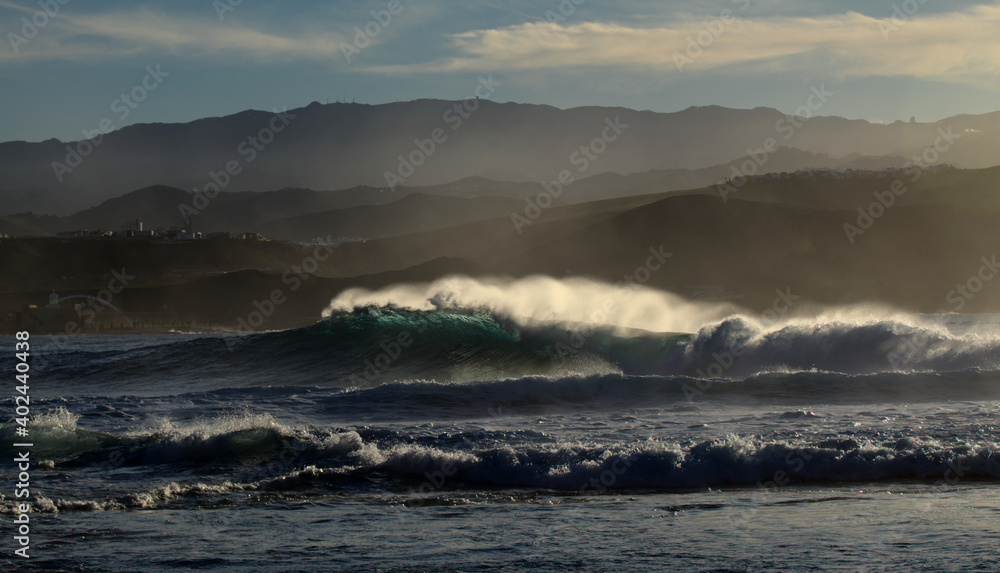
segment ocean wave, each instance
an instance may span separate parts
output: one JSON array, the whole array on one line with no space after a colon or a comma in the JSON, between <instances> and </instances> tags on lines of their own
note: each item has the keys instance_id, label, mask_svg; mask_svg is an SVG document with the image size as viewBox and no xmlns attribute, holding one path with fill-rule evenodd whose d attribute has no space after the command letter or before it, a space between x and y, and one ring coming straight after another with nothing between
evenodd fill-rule
<instances>
[{"instance_id":1,"label":"ocean wave","mask_svg":"<svg viewBox=\"0 0 1000 573\"><path fill-rule=\"evenodd\" d=\"M644 488L697 489L708 487L757 485L774 481L780 486L795 482L848 482L910 479L952 481L963 479L1000 479L1000 453L995 444L964 444L948 447L933 440L894 441L881 444L863 443L851 448L826 447L822 444L730 436L688 445L653 440L632 445L610 445L564 444L541 447L505 447L471 451L443 451L422 446L402 445L369 454L367 470L382 471L413 480L432 483L436 488L472 485L543 488L560 490L597 491Z\"/></svg>"},{"instance_id":2,"label":"ocean wave","mask_svg":"<svg viewBox=\"0 0 1000 573\"><path fill-rule=\"evenodd\" d=\"M1000 366L1000 338L995 327L961 330L947 325L959 320L947 317L870 316L860 311L768 324L740 314L705 324L691 334L628 331L613 325L526 321L479 310L452 308L425 310L370 306L337 312L315 325L291 331L201 338L121 350L112 357L108 352L70 352L64 357L57 353L43 371L49 388L85 388L97 394L157 391L168 379L173 392L261 386L319 386L343 388L367 388L418 380L455 384L537 377L556 378L623 375L735 380L782 374L843 374L996 372Z\"/></svg>"},{"instance_id":3,"label":"ocean wave","mask_svg":"<svg viewBox=\"0 0 1000 573\"><path fill-rule=\"evenodd\" d=\"M32 417L27 427L35 454L48 459L64 459L73 457L81 453L111 446L119 443L119 439L110 435L78 428L79 415L70 412L61 406L47 412L41 412ZM25 441L25 438L17 437L16 433L21 426L18 422L12 421L7 423L0 423L0 450L4 455L13 454L16 450L12 444Z\"/></svg>"},{"instance_id":4,"label":"ocean wave","mask_svg":"<svg viewBox=\"0 0 1000 573\"><path fill-rule=\"evenodd\" d=\"M734 317L702 327L685 347L684 369L696 371L710 377L741 378L772 372L802 372L817 371L850 374L867 374L889 372L955 372L976 369L996 371L1000 362L1000 334L995 331L956 332L948 327L941 317L920 317L864 318L856 315L795 321L777 326L763 327L743 317Z\"/></svg>"},{"instance_id":5,"label":"ocean wave","mask_svg":"<svg viewBox=\"0 0 1000 573\"><path fill-rule=\"evenodd\" d=\"M278 475L258 475L253 479L224 473L218 482L170 483L155 488L89 500L34 498L35 511L98 511L167 507L182 499L194 498L203 507L210 498L216 503L231 504L230 493L251 492L262 495L323 496L343 490L410 496L409 503L429 494L473 488L538 489L589 494L634 490L698 490L710 487L748 487L769 489L797 484L844 483L914 480L940 486L1000 479L1000 450L995 443L979 442L944 443L930 438L903 438L878 441L852 438L817 440L787 440L733 435L691 443L650 440L628 444L568 443L483 445L489 442L468 441L464 447L439 447L434 444L364 441L356 434L339 438L328 456L285 464ZM0 500L0 512L11 512L12 502Z\"/></svg>"}]
</instances>

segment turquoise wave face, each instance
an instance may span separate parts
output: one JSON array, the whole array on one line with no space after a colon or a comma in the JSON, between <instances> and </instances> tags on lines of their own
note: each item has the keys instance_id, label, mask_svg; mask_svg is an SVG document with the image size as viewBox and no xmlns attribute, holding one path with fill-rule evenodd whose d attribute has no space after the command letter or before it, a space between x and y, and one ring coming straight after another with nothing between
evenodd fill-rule
<instances>
[{"instance_id":1,"label":"turquoise wave face","mask_svg":"<svg viewBox=\"0 0 1000 573\"><path fill-rule=\"evenodd\" d=\"M429 311L384 307L366 307L333 316L313 326L296 331L262 335L247 341L254 352L267 352L272 346L287 347L289 352L302 352L305 359L323 356L327 365L336 364L336 375L352 378L354 385L365 386L393 381L428 380L443 382L489 381L516 377L608 374L674 376L737 380L775 373L808 372L866 375L893 372L932 372L995 371L1000 363L1000 338L994 330L952 330L919 317L872 319L820 319L767 326L739 315L708 324L691 334L628 331L603 325L531 322L480 311L454 309Z\"/></svg>"},{"instance_id":2,"label":"turquoise wave face","mask_svg":"<svg viewBox=\"0 0 1000 573\"><path fill-rule=\"evenodd\" d=\"M112 353L80 350L51 352L48 363L37 368L54 383L72 384L74 390L107 388L121 381L131 381L128 386L140 386L163 377L191 379L190 391L209 390L198 382L211 379L215 387L313 385L343 387L372 387L387 383L422 380L449 383L499 380L529 376L564 376L618 373L616 361L671 346L656 337L632 340L616 336L611 330L569 325L530 325L486 312L455 310L416 311L389 307L368 307L332 316L308 327L287 331L244 335L208 336L128 349Z\"/></svg>"},{"instance_id":3,"label":"turquoise wave face","mask_svg":"<svg viewBox=\"0 0 1000 573\"><path fill-rule=\"evenodd\" d=\"M885 319L868 321L820 320L765 327L740 316L705 325L693 334L626 331L602 325L530 322L473 309L413 310L389 306L360 308L335 314L309 327L281 332L176 339L110 353L79 349L49 353L51 360L37 368L53 390L129 393L132 388L154 388L160 379L182 380L181 390L197 391L258 386L321 386L343 388L371 388L386 384L422 381L441 383L493 382L530 377L552 378L609 375L676 377L744 382L771 374L812 373L864 376L891 373L995 372L1000 361L1000 339L995 332L956 333L937 326L922 326L918 320Z\"/></svg>"},{"instance_id":4,"label":"turquoise wave face","mask_svg":"<svg viewBox=\"0 0 1000 573\"><path fill-rule=\"evenodd\" d=\"M345 351L345 358L360 361L364 368L357 368L348 375L357 386L369 386L373 382L428 380L459 382L507 379L528 376L558 376L620 373L639 374L658 374L681 367L684 345L692 337L682 334L660 334L636 331L627 334L618 329L596 325L565 323L554 324L530 323L482 311L454 310L421 311L387 307L365 307L349 313L336 314L315 325L292 334L295 338L304 337L303 344L312 345L317 336Z\"/></svg>"}]
</instances>

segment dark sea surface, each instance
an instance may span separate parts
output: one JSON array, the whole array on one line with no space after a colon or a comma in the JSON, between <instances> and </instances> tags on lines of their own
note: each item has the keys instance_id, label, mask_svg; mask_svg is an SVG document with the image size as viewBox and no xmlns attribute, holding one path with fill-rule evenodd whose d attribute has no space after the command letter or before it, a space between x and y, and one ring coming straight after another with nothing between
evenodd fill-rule
<instances>
[{"instance_id":1,"label":"dark sea surface","mask_svg":"<svg viewBox=\"0 0 1000 573\"><path fill-rule=\"evenodd\" d=\"M0 503L5 571L562 571L1000 571L1000 321L995 314L801 320L766 326L740 315L707 323L692 334L624 333L613 328L519 321L483 311L368 307L340 312L306 329L245 335L31 336L30 560L13 556L18 452L13 399L0 417ZM5 337L0 367L11 373L8 395L16 396L14 338Z\"/></svg>"}]
</instances>

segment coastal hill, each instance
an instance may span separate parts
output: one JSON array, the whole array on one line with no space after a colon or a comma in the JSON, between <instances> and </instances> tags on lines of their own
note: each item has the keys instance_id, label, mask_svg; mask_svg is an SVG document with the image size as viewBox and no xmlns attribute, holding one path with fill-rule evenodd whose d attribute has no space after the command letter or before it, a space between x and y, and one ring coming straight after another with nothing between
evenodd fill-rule
<instances>
[{"instance_id":1,"label":"coastal hill","mask_svg":"<svg viewBox=\"0 0 1000 573\"><path fill-rule=\"evenodd\" d=\"M337 189L440 185L472 177L518 182L549 182L568 169L578 179L611 172L626 175L654 170L698 170L729 164L761 148L772 138L777 145L843 162L859 156L906 161L935 145L941 133L949 134L950 142L930 163L947 163L967 169L1000 165L1000 113L958 116L933 122L879 124L836 117L794 118L770 108L740 110L711 106L666 113L599 107L560 109L549 106L486 101L454 102L436 99L376 105L315 103L286 112L251 111L179 124L135 124L84 142L0 142L0 214L25 213L68 215L135 190L161 184L186 190L220 187L224 191L264 191L287 188ZM766 166L767 172L823 166L806 156L801 160ZM673 190L709 184L703 180L676 184Z\"/></svg>"},{"instance_id":2,"label":"coastal hill","mask_svg":"<svg viewBox=\"0 0 1000 573\"><path fill-rule=\"evenodd\" d=\"M876 303L914 311L1000 312L1000 291L980 277L992 277L1000 243L995 224L1000 214L1000 168L969 170L945 168L921 173L916 181L899 169L849 178L828 171L788 178L765 176L748 180L724 199L718 186L552 206L534 213L522 199L519 211L491 218L451 224L435 229L331 246L308 274L295 281L305 262L323 248L275 241L203 240L169 244L147 240L26 238L0 240L0 256L5 262L4 305L39 304L50 292L96 294L114 270L125 269L136 278L115 299L115 303L140 316L169 308L171 313L229 328L277 289L288 299L267 320L268 329L314 321L332 297L351 285L372 288L403 282L428 281L451 274L521 277L535 275L587 277L614 283L626 277L697 300L714 291L756 315L767 308L780 290L798 297L803 310L813 304ZM335 228L365 224L365 216L386 228L374 211L363 217L359 207L291 222L296 226L333 224ZM415 203L480 201L414 194L378 208L409 212ZM514 199L500 198L495 205L506 211ZM651 252L662 256L649 268ZM978 276L974 291L963 288Z\"/></svg>"},{"instance_id":3,"label":"coastal hill","mask_svg":"<svg viewBox=\"0 0 1000 573\"><path fill-rule=\"evenodd\" d=\"M364 186L332 191L290 188L258 192L222 192L211 198L173 187L157 185L129 192L73 214L64 216L23 213L0 216L0 234L19 236L49 236L77 230L117 230L127 221L141 220L147 229L181 227L202 232L258 232L275 239L304 240L333 234L337 236L376 237L386 236L386 231L366 230L365 224L338 231L334 211L365 207L360 213L370 213L365 220L376 225L376 214L399 221L401 216L414 223L405 223L392 232L396 234L502 215L509 204L498 198L525 200L546 190L541 183L500 181L479 177L472 177L443 184L423 187L401 186L392 189ZM758 168L752 157L741 157L731 162L701 169L679 169L655 170L629 174L605 173L574 179L554 201L558 204L573 204L600 200L699 188L729 179L748 163ZM798 170L876 170L902 167L906 162L901 158L852 155L840 159L790 148L781 148L769 155L761 172L794 172ZM465 199L491 198L480 202L450 202L455 208L420 218L398 206L382 211L374 207L391 204L412 194ZM457 205L476 205L474 213L462 214ZM315 225L325 219L330 219L330 225ZM483 209L488 202L498 210ZM393 227L389 220L380 224Z\"/></svg>"}]
</instances>

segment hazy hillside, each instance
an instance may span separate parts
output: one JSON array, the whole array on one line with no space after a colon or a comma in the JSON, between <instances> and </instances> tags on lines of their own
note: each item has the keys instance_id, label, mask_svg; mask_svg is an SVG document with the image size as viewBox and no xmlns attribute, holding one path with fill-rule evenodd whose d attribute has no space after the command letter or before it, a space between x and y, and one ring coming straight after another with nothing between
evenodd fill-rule
<instances>
[{"instance_id":1,"label":"hazy hillside","mask_svg":"<svg viewBox=\"0 0 1000 573\"><path fill-rule=\"evenodd\" d=\"M523 208L523 203L515 199L502 197L464 198L438 196L415 193L387 205L364 206L291 217L264 224L257 229L268 238L301 241L331 235L345 237L379 238L402 235L504 216Z\"/></svg>"},{"instance_id":2,"label":"hazy hillside","mask_svg":"<svg viewBox=\"0 0 1000 573\"><path fill-rule=\"evenodd\" d=\"M765 177L749 180L741 187L724 188L726 198L778 204L804 206L829 210L855 210L860 207L867 209L875 201L895 184L901 184L905 189L891 199L885 198L885 202L891 203L890 210L898 205L919 206L937 206L1000 214L1000 167L972 170L944 169L934 172L922 172L917 180L913 180L913 172L880 173L880 177L840 179L819 178L800 180L772 180ZM691 192L722 197L719 186Z\"/></svg>"},{"instance_id":3,"label":"hazy hillside","mask_svg":"<svg viewBox=\"0 0 1000 573\"><path fill-rule=\"evenodd\" d=\"M400 187L395 190L359 187L337 191L317 191L305 189L285 189L263 192L224 192L213 198L196 214L189 210L198 204L194 193L167 186L154 186L134 191L69 216L38 215L25 213L0 217L0 234L19 236L45 236L73 230L118 230L128 221L141 220L147 229L182 227L206 232L219 231L259 231L265 223L296 216L361 206L371 206L388 204L418 192L467 198L502 196L521 198L539 193L538 185L530 183L520 184L471 179L433 187Z\"/></svg>"},{"instance_id":4,"label":"hazy hillside","mask_svg":"<svg viewBox=\"0 0 1000 573\"><path fill-rule=\"evenodd\" d=\"M907 189L852 242L845 231L845 224L858 225L859 207L868 210L877 200L873 193L888 191L893 178L842 180L763 180L751 182L724 202L715 187L662 194L643 195L548 209L519 233L508 217L409 236L344 246L339 253L349 274L371 274L443 256L467 258L499 273L586 273L612 279L635 268L645 248L663 243L671 250L684 246L687 254L676 251L679 276L669 272L654 279L657 285L674 288L710 280L742 289L772 275L818 284L838 284L856 279L862 283L906 267L902 275L923 282L946 280L942 270L963 265L953 252L991 252L996 246L995 220L1000 210L1000 195L996 191L1000 169L925 173L917 183L904 179ZM765 268L753 265L760 260L772 261ZM802 275L802 264L810 270Z\"/></svg>"},{"instance_id":5,"label":"hazy hillside","mask_svg":"<svg viewBox=\"0 0 1000 573\"><path fill-rule=\"evenodd\" d=\"M565 170L577 179L608 172L625 174L666 169L702 169L731 162L761 148L768 141L836 159L854 155L908 157L934 145L940 130L951 129L961 137L939 159L965 168L1000 165L1000 114L962 116L933 123L896 123L885 125L826 116L794 122L774 109L736 110L712 106L667 113L595 107L562 110L546 106L473 100L474 111L455 112L455 102L420 100L380 105L314 103L279 117L270 112L248 111L225 117L203 119L184 124L138 124L104 135L98 144L66 144L52 139L41 143L9 142L0 145L0 213L30 212L68 214L134 190L154 185L167 185L189 190L215 184L229 191L263 191L283 188L342 189L359 186L388 187L385 173L393 173L395 184L427 186L478 176L524 181L553 181ZM784 170L811 166L787 160ZM52 166L56 162L70 167L72 171Z\"/></svg>"},{"instance_id":6,"label":"hazy hillside","mask_svg":"<svg viewBox=\"0 0 1000 573\"><path fill-rule=\"evenodd\" d=\"M319 191L292 188L261 192L222 192L210 200L200 199L194 193L171 187L158 185L131 192L70 216L55 216L28 214L0 216L0 233L16 236L44 236L66 231L89 229L117 230L127 221L141 220L150 229L181 226L205 232L220 231L258 231L277 238L311 238L327 232L312 234L314 227L307 233L293 227L281 228L268 225L281 219L361 206L389 204L415 193L463 198L502 197L520 200L535 197L545 189L539 183L502 181L473 177L444 184L424 187L400 186L393 189L362 186L336 191ZM742 157L732 162L696 170L682 169L656 170L626 175L606 173L581 178L564 187L557 202L578 203L638 195L700 188L732 177L733 171L751 158ZM840 159L789 148L781 148L770 156L761 172L794 171L801 168L822 169L878 169L900 166L905 162L899 158L855 155ZM455 210L459 223L483 217L475 213L467 217ZM310 226L319 219L303 220ZM419 227L407 227L407 231L419 231ZM367 236L385 236L381 232ZM449 217L437 217L443 222Z\"/></svg>"},{"instance_id":7,"label":"hazy hillside","mask_svg":"<svg viewBox=\"0 0 1000 573\"><path fill-rule=\"evenodd\" d=\"M553 209L518 235L509 220L495 220L403 237L343 246L338 253L347 273L366 274L401 268L445 255L477 262L492 273L520 276L541 273L553 276L584 275L614 282L632 275L646 264L652 247L674 255L650 276L648 284L690 295L698 285L715 285L744 296L746 305L764 304L776 289L790 287L807 299L826 302L879 301L930 312L946 306L946 294L975 273L982 263L980 258L1000 252L1000 236L996 235L997 201L992 199L994 210L970 209L932 201L935 190L928 188L889 208L859 235L847 236L845 224L859 225L857 207L788 205L733 199L725 202L716 194L685 194L614 200ZM787 193L804 192L810 183L791 181L781 183ZM997 297L984 295L975 300L976 307L997 309ZM874 199L861 193L859 207L868 207ZM835 192L839 185L830 185L826 191Z\"/></svg>"},{"instance_id":8,"label":"hazy hillside","mask_svg":"<svg viewBox=\"0 0 1000 573\"><path fill-rule=\"evenodd\" d=\"M996 180L997 170L968 172L958 171L929 175L869 223L859 223L858 207L868 209L874 200L870 193L887 189L888 180L874 180L850 193L850 181L788 180L747 184L745 197L723 201L712 189L638 196L550 208L519 233L507 216L394 237L344 244L332 249L313 278L303 279L305 287L277 319L297 319L317 313L339 290L351 286L375 287L400 282L431 280L448 274L586 276L612 282L636 281L691 297L713 288L740 297L731 300L755 313L769 307L779 290L812 302L837 303L872 301L925 312L954 309L948 294L977 273L986 260L1000 252L1000 236L995 232L999 201L981 190L954 185ZM170 308L193 316L234 317L276 286L289 285L289 272L313 252L277 242L233 241L198 241L174 245L135 241L78 241L67 244L50 238L0 241L6 266L6 305L41 301L51 289L73 293L102 287L108 277L92 273L124 268L140 278L121 301L142 308ZM995 290L984 291L968 301L964 310L997 312L1000 306ZM787 204L775 200L813 193L818 199ZM417 196L398 203L466 200ZM247 268L258 269L205 280L200 277ZM844 225L861 225L863 233L850 236Z\"/></svg>"}]
</instances>

